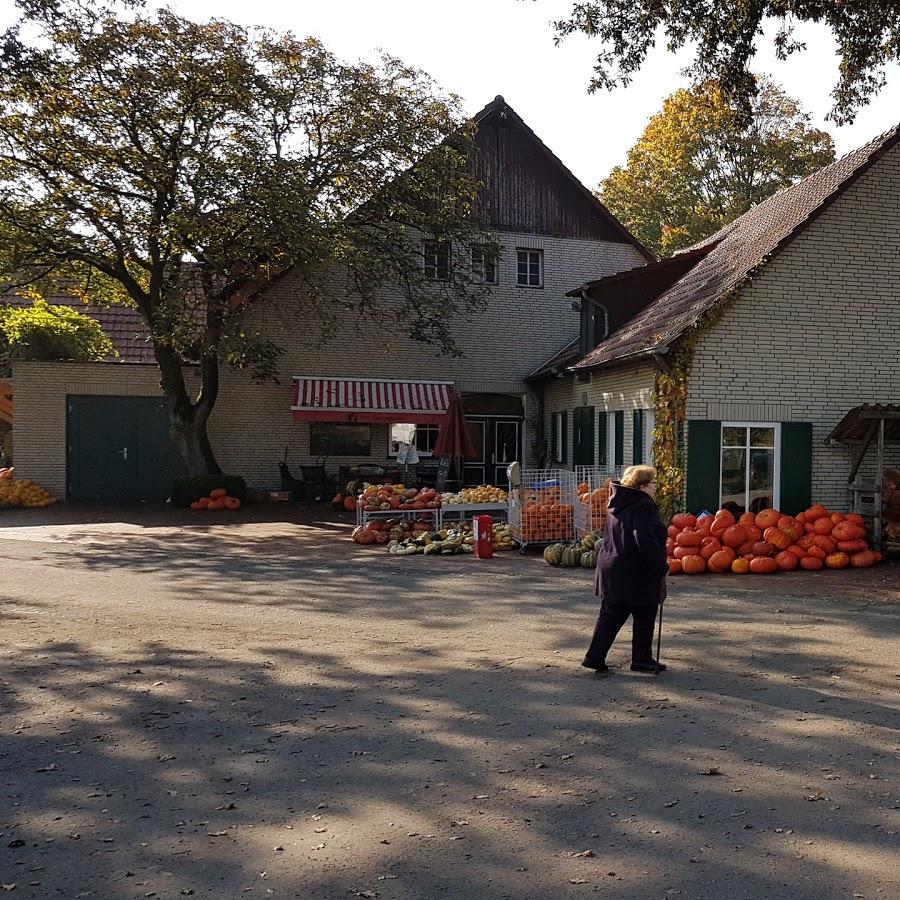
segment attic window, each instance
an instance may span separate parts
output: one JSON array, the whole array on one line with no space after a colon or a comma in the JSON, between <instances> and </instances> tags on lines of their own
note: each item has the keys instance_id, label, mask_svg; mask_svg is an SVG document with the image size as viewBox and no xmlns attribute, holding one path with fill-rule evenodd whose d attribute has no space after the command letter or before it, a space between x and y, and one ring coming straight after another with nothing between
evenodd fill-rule
<instances>
[{"instance_id":1,"label":"attic window","mask_svg":"<svg viewBox=\"0 0 900 900\"><path fill-rule=\"evenodd\" d=\"M521 286L543 288L543 250L517 249L517 284Z\"/></svg>"}]
</instances>

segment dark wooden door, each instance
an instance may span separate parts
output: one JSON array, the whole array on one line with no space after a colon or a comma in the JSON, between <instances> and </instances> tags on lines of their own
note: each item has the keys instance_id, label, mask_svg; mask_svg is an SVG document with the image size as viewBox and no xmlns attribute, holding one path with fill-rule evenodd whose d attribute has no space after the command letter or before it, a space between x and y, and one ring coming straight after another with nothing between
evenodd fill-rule
<instances>
[{"instance_id":1,"label":"dark wooden door","mask_svg":"<svg viewBox=\"0 0 900 900\"><path fill-rule=\"evenodd\" d=\"M464 462L464 483L469 486L489 483L498 486L505 486L507 482L506 470L510 462L521 460L521 419L509 417L466 417L478 456Z\"/></svg>"},{"instance_id":2,"label":"dark wooden door","mask_svg":"<svg viewBox=\"0 0 900 900\"><path fill-rule=\"evenodd\" d=\"M593 466L595 462L595 444L594 407L578 407L573 410L573 466Z\"/></svg>"},{"instance_id":3,"label":"dark wooden door","mask_svg":"<svg viewBox=\"0 0 900 900\"><path fill-rule=\"evenodd\" d=\"M173 479L183 472L183 465L169 435L168 403L162 398L142 397L70 396L67 400L67 498L72 500L97 501L161 500L170 496Z\"/></svg>"}]
</instances>

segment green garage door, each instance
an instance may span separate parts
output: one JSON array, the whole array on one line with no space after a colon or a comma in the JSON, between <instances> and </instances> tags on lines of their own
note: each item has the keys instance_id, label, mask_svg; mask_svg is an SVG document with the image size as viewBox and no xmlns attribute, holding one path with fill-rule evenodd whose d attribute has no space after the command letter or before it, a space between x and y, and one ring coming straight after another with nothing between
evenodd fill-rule
<instances>
[{"instance_id":1,"label":"green garage door","mask_svg":"<svg viewBox=\"0 0 900 900\"><path fill-rule=\"evenodd\" d=\"M100 501L161 500L170 496L173 479L183 472L182 461L169 436L168 402L164 399L151 397L69 396L67 400L67 498L71 500Z\"/></svg>"}]
</instances>

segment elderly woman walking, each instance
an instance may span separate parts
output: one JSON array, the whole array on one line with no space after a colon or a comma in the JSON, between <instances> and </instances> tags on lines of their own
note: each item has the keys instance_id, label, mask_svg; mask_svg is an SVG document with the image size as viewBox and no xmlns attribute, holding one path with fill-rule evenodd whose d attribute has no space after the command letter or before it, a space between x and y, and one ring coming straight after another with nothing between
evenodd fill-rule
<instances>
[{"instance_id":1,"label":"elderly woman walking","mask_svg":"<svg viewBox=\"0 0 900 900\"><path fill-rule=\"evenodd\" d=\"M665 579L668 569L665 549L667 533L654 500L656 489L656 469L650 466L638 465L627 468L619 481L610 484L604 540L597 560L595 590L602 602L592 641L582 665L600 672L607 672L606 656L618 633L629 617L633 618L631 671L652 672L666 670L652 656L653 631L659 605L665 600Z\"/></svg>"}]
</instances>

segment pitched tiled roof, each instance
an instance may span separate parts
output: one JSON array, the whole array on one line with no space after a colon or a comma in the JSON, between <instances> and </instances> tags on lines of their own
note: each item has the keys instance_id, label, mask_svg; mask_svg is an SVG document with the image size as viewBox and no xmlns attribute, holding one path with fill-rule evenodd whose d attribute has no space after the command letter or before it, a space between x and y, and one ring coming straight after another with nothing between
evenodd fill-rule
<instances>
[{"instance_id":1,"label":"pitched tiled roof","mask_svg":"<svg viewBox=\"0 0 900 900\"><path fill-rule=\"evenodd\" d=\"M107 307L84 303L74 298L66 296L54 296L46 298L51 305L70 306L96 320L118 351L121 356L108 358L105 362L117 362L135 364L152 364L156 363L149 337L149 332L139 312L133 308L118 306ZM17 305L29 305L29 301L13 295L0 296L0 304Z\"/></svg>"},{"instance_id":2,"label":"pitched tiled roof","mask_svg":"<svg viewBox=\"0 0 900 900\"><path fill-rule=\"evenodd\" d=\"M525 381L537 380L549 375L553 375L571 365L580 358L579 345L579 336L576 335L572 340L553 356L540 365L537 369L526 377Z\"/></svg>"},{"instance_id":3,"label":"pitched tiled roof","mask_svg":"<svg viewBox=\"0 0 900 900\"><path fill-rule=\"evenodd\" d=\"M746 278L759 264L782 248L884 153L900 140L899 125L851 153L767 199L715 234L691 248L687 253L713 245L707 254L671 287L574 365L573 369L588 369L642 354L663 352Z\"/></svg>"}]
</instances>

